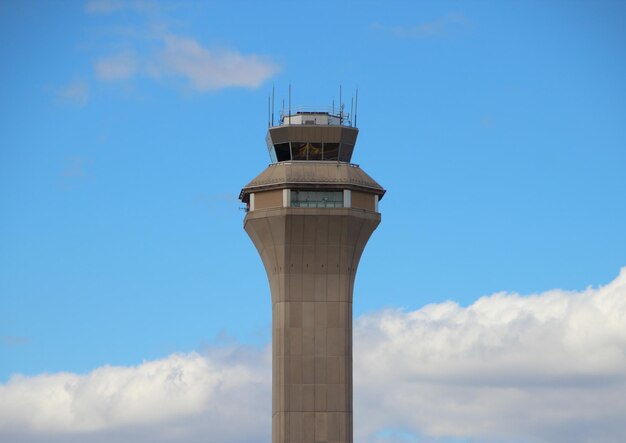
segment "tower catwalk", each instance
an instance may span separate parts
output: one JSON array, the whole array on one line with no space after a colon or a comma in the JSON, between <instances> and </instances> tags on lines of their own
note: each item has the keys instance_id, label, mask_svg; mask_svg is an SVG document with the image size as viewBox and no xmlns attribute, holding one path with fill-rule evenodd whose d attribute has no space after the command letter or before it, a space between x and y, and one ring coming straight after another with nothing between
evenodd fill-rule
<instances>
[{"instance_id":1,"label":"tower catwalk","mask_svg":"<svg viewBox=\"0 0 626 443\"><path fill-rule=\"evenodd\" d=\"M352 299L355 275L362 252L370 236L380 222L378 202L386 191L359 167L350 162L358 131L343 113L299 111L281 117L279 125L270 127L266 139L272 163L241 191L240 198L247 206L244 227L262 258L270 284L272 303L272 350L273 356L272 443L352 442Z\"/></svg>"}]
</instances>

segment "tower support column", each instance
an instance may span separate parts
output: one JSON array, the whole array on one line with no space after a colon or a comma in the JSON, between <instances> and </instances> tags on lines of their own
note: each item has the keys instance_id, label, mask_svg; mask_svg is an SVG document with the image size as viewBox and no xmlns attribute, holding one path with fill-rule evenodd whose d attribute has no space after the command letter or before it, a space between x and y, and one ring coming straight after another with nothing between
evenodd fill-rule
<instances>
[{"instance_id":1,"label":"tower support column","mask_svg":"<svg viewBox=\"0 0 626 443\"><path fill-rule=\"evenodd\" d=\"M380 221L380 213L361 209L341 208L301 208L289 207L255 210L246 215L244 226L262 258L269 279L272 297L272 354L273 358L272 443L308 443L321 442L352 443L352 298L355 275L362 252L370 236Z\"/></svg>"}]
</instances>

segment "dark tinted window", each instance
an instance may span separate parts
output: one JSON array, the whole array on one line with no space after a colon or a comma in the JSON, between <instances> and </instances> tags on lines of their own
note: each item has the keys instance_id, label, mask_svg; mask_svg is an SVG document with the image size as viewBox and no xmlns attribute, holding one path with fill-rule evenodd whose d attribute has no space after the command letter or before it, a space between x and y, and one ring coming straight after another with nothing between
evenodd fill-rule
<instances>
[{"instance_id":1,"label":"dark tinted window","mask_svg":"<svg viewBox=\"0 0 626 443\"><path fill-rule=\"evenodd\" d=\"M337 143L324 143L323 148L323 160L338 160L339 150L339 144Z\"/></svg>"},{"instance_id":2,"label":"dark tinted window","mask_svg":"<svg viewBox=\"0 0 626 443\"><path fill-rule=\"evenodd\" d=\"M276 154L276 160L279 162L285 161L289 161L291 158L289 143L283 143L279 144L275 144L274 146Z\"/></svg>"}]
</instances>

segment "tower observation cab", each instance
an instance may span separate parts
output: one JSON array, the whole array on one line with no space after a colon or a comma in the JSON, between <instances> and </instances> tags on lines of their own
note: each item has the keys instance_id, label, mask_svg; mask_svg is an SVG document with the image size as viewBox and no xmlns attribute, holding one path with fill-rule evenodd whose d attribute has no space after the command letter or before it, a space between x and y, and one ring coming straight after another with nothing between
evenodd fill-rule
<instances>
[{"instance_id":1,"label":"tower observation cab","mask_svg":"<svg viewBox=\"0 0 626 443\"><path fill-rule=\"evenodd\" d=\"M278 125L269 128L266 141L272 163L288 161L329 161L350 162L358 133L358 129L352 126L352 122L349 115L340 111L336 113L332 110L308 109L300 106L291 113L281 115Z\"/></svg>"}]
</instances>

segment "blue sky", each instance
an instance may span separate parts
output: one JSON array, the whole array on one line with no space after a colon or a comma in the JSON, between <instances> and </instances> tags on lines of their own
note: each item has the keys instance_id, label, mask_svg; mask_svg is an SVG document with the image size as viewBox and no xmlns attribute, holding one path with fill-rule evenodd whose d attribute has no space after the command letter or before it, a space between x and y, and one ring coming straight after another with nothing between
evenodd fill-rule
<instances>
[{"instance_id":1,"label":"blue sky","mask_svg":"<svg viewBox=\"0 0 626 443\"><path fill-rule=\"evenodd\" d=\"M140 2L110 0L87 2L1 2L0 11L0 382L9 386L12 375L85 374L107 365L126 367L182 355L242 347L253 354L267 345L270 335L270 292L260 259L243 229L238 191L270 163L264 144L267 121L267 97L274 84L279 104L292 82L293 104L326 106L338 99L340 83L347 98L359 88L359 137L353 159L388 190L380 206L384 218L363 255L355 286L354 317L381 318L386 309L422 312L430 303L443 309L449 300L462 310L485 296L503 292L539 297L552 291L589 291L615 281L626 259L626 5L619 2L352 2ZM401 422L370 431L373 439L403 434L408 427L424 438L480 438L472 433L420 431L419 426Z\"/></svg>"}]
</instances>

